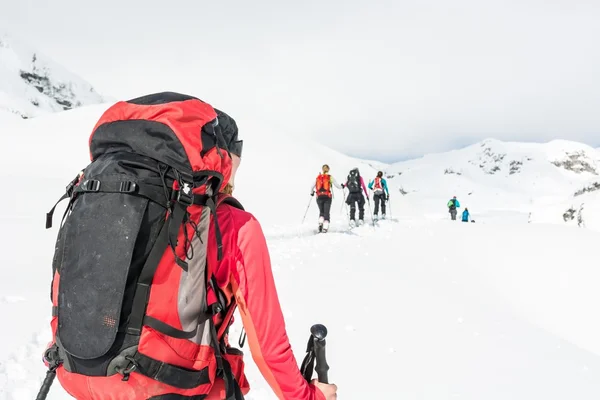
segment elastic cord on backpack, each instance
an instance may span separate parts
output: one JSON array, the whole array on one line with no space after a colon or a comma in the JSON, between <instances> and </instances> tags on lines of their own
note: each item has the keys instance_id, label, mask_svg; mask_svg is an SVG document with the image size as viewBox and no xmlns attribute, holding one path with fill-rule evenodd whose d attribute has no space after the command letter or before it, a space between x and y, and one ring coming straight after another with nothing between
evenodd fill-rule
<instances>
[{"instance_id":1,"label":"elastic cord on backpack","mask_svg":"<svg viewBox=\"0 0 600 400\"><path fill-rule=\"evenodd\" d=\"M169 189L166 182L166 175L170 167L167 165L161 163L160 162L158 166L159 170L159 174L161 178L166 200L171 199L171 196L169 192ZM165 167L164 172L163 169L163 164Z\"/></svg>"},{"instance_id":2,"label":"elastic cord on backpack","mask_svg":"<svg viewBox=\"0 0 600 400\"><path fill-rule=\"evenodd\" d=\"M185 183L182 179L182 177L178 170L173 169L176 176L176 180L179 190L171 190L169 206L170 212L166 222L168 225L168 242L176 262L184 271L188 271L188 265L186 261L181 259L177 254L176 249L178 241L179 228L183 225L184 230L184 234L186 258L190 259L188 252L189 241L187 233L186 225L189 220L189 214L187 211L187 207L194 203L194 197L191 193L193 184ZM159 170L163 183L163 187L168 194L168 186L166 180L166 174L169 168L168 165L164 172L159 164ZM186 188L190 192L186 194Z\"/></svg>"},{"instance_id":3,"label":"elastic cord on backpack","mask_svg":"<svg viewBox=\"0 0 600 400\"><path fill-rule=\"evenodd\" d=\"M218 221L216 209L216 205L214 200L211 196L206 201L206 205L209 209L213 217L217 247L217 259L219 262L222 258L222 237Z\"/></svg>"}]
</instances>

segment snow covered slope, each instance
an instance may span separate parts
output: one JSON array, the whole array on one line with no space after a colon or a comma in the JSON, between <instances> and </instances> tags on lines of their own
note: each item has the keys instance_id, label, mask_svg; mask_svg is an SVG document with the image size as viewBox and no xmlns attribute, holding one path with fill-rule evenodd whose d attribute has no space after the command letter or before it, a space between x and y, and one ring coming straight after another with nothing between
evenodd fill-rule
<instances>
[{"instance_id":1,"label":"snow covered slope","mask_svg":"<svg viewBox=\"0 0 600 400\"><path fill-rule=\"evenodd\" d=\"M572 173L550 163L562 159L553 149L522 151L522 175L505 172L516 153L499 163L502 173L488 174L476 162L489 159L483 146L464 150L466 161L452 153L387 167L388 174L403 174L390 180L393 220L381 221L377 227L365 226L349 231L339 190L332 205L332 232L314 236L317 209L309 194L312 182L322 163L328 163L339 182L350 168L358 165L368 178L376 171L366 163L343 155L319 145L266 130L261 121L238 121L245 145L236 194L249 211L258 216L266 232L286 324L299 363L302 358L310 325L319 321L329 326L328 349L331 380L339 385L342 399L593 400L600 398L600 318L595 310L600 302L596 248L600 233L569 226L527 224L527 216L520 218L530 206L533 177L551 175L537 184L541 194L562 197L562 189L553 189L552 179L576 190L594 176L591 172ZM3 227L0 278L0 312L11 327L0 334L0 399L22 400L34 398L45 371L39 358L48 340L50 264L57 230L44 231L44 216L73 175L88 163L87 138L104 106L92 106L11 124L10 142L0 149L0 183L13 194L0 197L0 221ZM477 189L485 223L465 224L448 221L444 211L445 201L453 194L470 199L467 191ZM275 398L248 356L246 360L252 391L247 400L270 400ZM56 383L48 399L63 400L69 398ZM310 199L312 203L305 225L299 224ZM461 169L462 175L444 174L444 168ZM512 144L496 143L495 154L505 145L507 154ZM404 197L399 193L400 186L411 192ZM494 190L507 199L495 199ZM510 180L521 177L522 185ZM597 161L582 159L590 165ZM596 195L588 192L578 197Z\"/></svg>"},{"instance_id":2,"label":"snow covered slope","mask_svg":"<svg viewBox=\"0 0 600 400\"><path fill-rule=\"evenodd\" d=\"M1 110L0 108L0 124L12 122L16 121L19 117L15 114L6 110Z\"/></svg>"},{"instance_id":3,"label":"snow covered slope","mask_svg":"<svg viewBox=\"0 0 600 400\"><path fill-rule=\"evenodd\" d=\"M531 222L536 223L548 223L565 224L600 231L600 179L580 189L567 199L557 203L549 204L535 208L530 217Z\"/></svg>"},{"instance_id":4,"label":"snow covered slope","mask_svg":"<svg viewBox=\"0 0 600 400\"><path fill-rule=\"evenodd\" d=\"M0 111L5 111L19 116L23 118L31 118L45 113L66 110L86 105L101 103L105 100L98 94L91 85L48 58L41 53L5 33L0 32Z\"/></svg>"},{"instance_id":5,"label":"snow covered slope","mask_svg":"<svg viewBox=\"0 0 600 400\"><path fill-rule=\"evenodd\" d=\"M489 221L493 212L498 223L512 220L527 221L530 213L542 213L552 218L536 218L535 222L557 222L566 210L559 208L571 200L576 192L600 180L600 155L595 149L580 143L565 141L554 141L544 144L502 142L490 139L462 149L445 153L428 155L422 158L392 165L386 170L396 193L404 192L405 207L409 207L413 213L423 213L433 219L448 218L446 204L454 194L458 197L463 209L468 207L474 218L479 221ZM559 210L552 215L549 208Z\"/></svg>"}]
</instances>

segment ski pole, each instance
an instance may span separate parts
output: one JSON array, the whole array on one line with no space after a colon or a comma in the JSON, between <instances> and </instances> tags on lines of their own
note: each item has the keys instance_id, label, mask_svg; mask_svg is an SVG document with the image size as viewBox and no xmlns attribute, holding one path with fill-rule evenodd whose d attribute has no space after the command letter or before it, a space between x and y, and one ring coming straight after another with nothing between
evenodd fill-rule
<instances>
[{"instance_id":1,"label":"ski pole","mask_svg":"<svg viewBox=\"0 0 600 400\"><path fill-rule=\"evenodd\" d=\"M367 201L371 217L373 226L375 227L376 226L375 223L374 219L373 214L370 203L370 199L367 195Z\"/></svg>"},{"instance_id":2,"label":"ski pole","mask_svg":"<svg viewBox=\"0 0 600 400\"><path fill-rule=\"evenodd\" d=\"M389 199L389 195L388 193L387 199L388 207L390 211L390 219L393 219L392 209L391 205L391 201Z\"/></svg>"},{"instance_id":3,"label":"ski pole","mask_svg":"<svg viewBox=\"0 0 600 400\"><path fill-rule=\"evenodd\" d=\"M346 215L349 220L349 211L346 197L345 193L345 189L343 189L343 197L344 195L343 202L343 207L345 207L346 211Z\"/></svg>"},{"instance_id":4,"label":"ski pole","mask_svg":"<svg viewBox=\"0 0 600 400\"><path fill-rule=\"evenodd\" d=\"M301 373L305 380L310 383L312 379L313 372L316 370L318 377L318 381L322 383L328 383L328 374L329 366L326 359L326 343L325 339L327 335L327 330L325 326L320 324L316 324L311 327L311 335L308 341L307 348L307 353L301 365ZM315 360L316 362L316 369L315 366Z\"/></svg>"},{"instance_id":5,"label":"ski pole","mask_svg":"<svg viewBox=\"0 0 600 400\"><path fill-rule=\"evenodd\" d=\"M54 380L56 376L56 370L52 368L48 370L48 371L38 394L36 398L36 400L44 400L46 399L48 395Z\"/></svg>"},{"instance_id":6,"label":"ski pole","mask_svg":"<svg viewBox=\"0 0 600 400\"><path fill-rule=\"evenodd\" d=\"M54 380L56 377L56 371L58 367L62 364L62 360L60 360L56 343L52 347L48 348L44 354L44 359L48 364L48 371L36 398L36 400L45 400L48 395Z\"/></svg>"},{"instance_id":7,"label":"ski pole","mask_svg":"<svg viewBox=\"0 0 600 400\"><path fill-rule=\"evenodd\" d=\"M314 348L316 360L316 367L315 369L317 373L319 382L327 384L329 383L328 378L328 374L329 366L326 359L326 342L327 330L325 326L320 324L316 324L311 327L311 333L313 340L314 344Z\"/></svg>"},{"instance_id":8,"label":"ski pole","mask_svg":"<svg viewBox=\"0 0 600 400\"><path fill-rule=\"evenodd\" d=\"M314 196L311 196L311 199L309 201L308 206L305 212L304 216L302 220L302 223L304 223L306 217L309 210L310 206L312 202L312 197Z\"/></svg>"}]
</instances>

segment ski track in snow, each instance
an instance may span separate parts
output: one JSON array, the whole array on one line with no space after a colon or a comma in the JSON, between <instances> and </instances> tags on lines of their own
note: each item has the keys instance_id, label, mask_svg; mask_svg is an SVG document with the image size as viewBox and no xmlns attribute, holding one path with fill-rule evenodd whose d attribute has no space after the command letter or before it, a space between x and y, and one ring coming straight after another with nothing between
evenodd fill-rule
<instances>
[{"instance_id":1,"label":"ski track in snow","mask_svg":"<svg viewBox=\"0 0 600 400\"><path fill-rule=\"evenodd\" d=\"M330 379L340 385L340 397L350 399L380 398L429 399L593 399L600 398L600 347L585 350L573 344L582 338L571 332L548 332L555 326L545 320L553 311L540 318L541 326L530 319L552 296L541 295L544 301L531 300L535 305L531 314L506 298L514 290L526 296L530 284L538 282L516 268L508 268L503 257L485 257L500 251L495 244L479 240L484 235L490 235L492 240L515 229L502 230L494 236L488 226L456 222L406 220L397 221L380 221L377 227L366 225L348 231L342 221L334 221L330 233L316 234L307 225L285 235L270 235L268 240L279 294L297 361L301 361L309 327L318 322L329 326L328 357L331 366ZM34 398L45 372L40 358L51 333L46 323L43 328L33 335L22 337L21 343L0 363L0 398L14 400ZM275 399L248 356L247 370L253 389L248 399ZM515 288L496 286L488 271L505 268L504 273L524 280L523 286ZM545 235L534 227L535 233L551 243L565 241L560 231ZM25 299L10 295L2 297L5 306L17 307ZM66 395L56 383L48 399L67 399ZM483 247L472 256L473 249L464 251L461 241L469 241ZM596 335L600 333L597 318L595 324L579 325ZM532 253L541 251L547 247L541 240L531 244ZM541 254L536 259L545 265L553 256ZM586 309L581 313L594 312L598 299ZM459 244L444 238L460 236ZM235 325L231 335L235 339L240 327ZM586 346L594 343L582 340L579 346ZM550 278L545 284L556 285Z\"/></svg>"}]
</instances>

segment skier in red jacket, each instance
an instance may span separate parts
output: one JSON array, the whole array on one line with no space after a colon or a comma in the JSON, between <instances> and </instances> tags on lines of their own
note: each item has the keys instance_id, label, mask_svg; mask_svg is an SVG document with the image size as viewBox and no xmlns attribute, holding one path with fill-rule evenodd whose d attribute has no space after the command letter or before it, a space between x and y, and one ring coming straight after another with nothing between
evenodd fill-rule
<instances>
[{"instance_id":1,"label":"skier in red jacket","mask_svg":"<svg viewBox=\"0 0 600 400\"><path fill-rule=\"evenodd\" d=\"M265 238L259 223L252 214L227 204L222 204L217 210L217 216L222 234L223 258L217 262L217 245L213 224L209 233L207 262L216 266L214 272L219 287L230 301L236 302L248 340L253 359L264 377L279 399L294 400L331 400L337 398L337 385L321 383L315 380L310 384L305 381L300 371L289 342L272 272L270 258ZM224 190L225 195L233 193L235 175L241 160L241 141L237 141L237 129L223 129L228 132L234 132L233 137L226 137L232 157L233 163L231 178ZM206 400L220 399L224 398L224 383L219 380Z\"/></svg>"}]
</instances>

